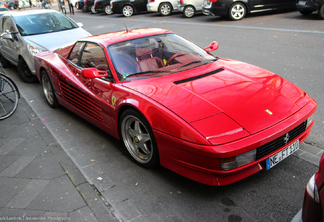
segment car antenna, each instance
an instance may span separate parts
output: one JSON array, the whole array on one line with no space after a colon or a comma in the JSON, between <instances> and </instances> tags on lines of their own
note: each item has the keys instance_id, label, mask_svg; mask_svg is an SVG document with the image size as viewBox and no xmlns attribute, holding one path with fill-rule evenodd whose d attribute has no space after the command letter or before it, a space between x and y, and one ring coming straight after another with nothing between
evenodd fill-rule
<instances>
[{"instance_id":1,"label":"car antenna","mask_svg":"<svg viewBox=\"0 0 324 222\"><path fill-rule=\"evenodd\" d=\"M123 23L126 29L127 34L128 33L128 29L125 23Z\"/></svg>"}]
</instances>

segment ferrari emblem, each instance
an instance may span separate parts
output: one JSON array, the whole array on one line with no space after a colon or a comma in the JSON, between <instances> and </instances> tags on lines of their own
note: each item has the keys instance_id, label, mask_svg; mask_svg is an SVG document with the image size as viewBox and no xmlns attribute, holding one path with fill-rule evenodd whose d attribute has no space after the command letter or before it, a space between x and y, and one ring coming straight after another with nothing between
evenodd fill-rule
<instances>
[{"instance_id":1,"label":"ferrari emblem","mask_svg":"<svg viewBox=\"0 0 324 222\"><path fill-rule=\"evenodd\" d=\"M269 110L267 108L266 112L270 115L274 114Z\"/></svg>"},{"instance_id":2,"label":"ferrari emblem","mask_svg":"<svg viewBox=\"0 0 324 222\"><path fill-rule=\"evenodd\" d=\"M112 98L112 105L114 106L116 102L116 97L114 95Z\"/></svg>"},{"instance_id":3,"label":"ferrari emblem","mask_svg":"<svg viewBox=\"0 0 324 222\"><path fill-rule=\"evenodd\" d=\"M283 139L285 144L287 144L289 140L290 136L289 133L286 133L285 137Z\"/></svg>"}]
</instances>

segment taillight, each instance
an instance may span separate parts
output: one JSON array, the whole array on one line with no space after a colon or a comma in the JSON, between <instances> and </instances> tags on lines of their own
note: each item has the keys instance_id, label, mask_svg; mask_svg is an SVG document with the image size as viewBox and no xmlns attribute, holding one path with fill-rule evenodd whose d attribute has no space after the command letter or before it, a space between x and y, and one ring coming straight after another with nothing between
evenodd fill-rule
<instances>
[{"instance_id":1,"label":"taillight","mask_svg":"<svg viewBox=\"0 0 324 222\"><path fill-rule=\"evenodd\" d=\"M86 5L87 1L87 0L85 0L84 2Z\"/></svg>"},{"instance_id":2,"label":"taillight","mask_svg":"<svg viewBox=\"0 0 324 222\"><path fill-rule=\"evenodd\" d=\"M184 4L183 0L180 0L180 4Z\"/></svg>"},{"instance_id":3,"label":"taillight","mask_svg":"<svg viewBox=\"0 0 324 222\"><path fill-rule=\"evenodd\" d=\"M216 0L209 0L210 2L215 3L218 1Z\"/></svg>"},{"instance_id":4,"label":"taillight","mask_svg":"<svg viewBox=\"0 0 324 222\"><path fill-rule=\"evenodd\" d=\"M149 2L154 2L156 0L149 0Z\"/></svg>"},{"instance_id":5,"label":"taillight","mask_svg":"<svg viewBox=\"0 0 324 222\"><path fill-rule=\"evenodd\" d=\"M98 5L97 4L97 2L95 0L94 6Z\"/></svg>"}]
</instances>

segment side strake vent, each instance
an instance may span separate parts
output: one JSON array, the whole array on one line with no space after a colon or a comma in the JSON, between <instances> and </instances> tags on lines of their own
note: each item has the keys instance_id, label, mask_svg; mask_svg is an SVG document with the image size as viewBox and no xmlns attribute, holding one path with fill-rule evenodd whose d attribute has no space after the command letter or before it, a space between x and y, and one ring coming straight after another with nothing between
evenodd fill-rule
<instances>
[{"instance_id":1,"label":"side strake vent","mask_svg":"<svg viewBox=\"0 0 324 222\"><path fill-rule=\"evenodd\" d=\"M173 82L176 84L179 84L192 81L195 80L212 75L216 73L220 72L224 70L223 68L220 68L218 69L204 74L189 78Z\"/></svg>"},{"instance_id":2,"label":"side strake vent","mask_svg":"<svg viewBox=\"0 0 324 222\"><path fill-rule=\"evenodd\" d=\"M90 116L98 121L103 122L104 122L103 117L102 109L100 105L92 99L84 94L74 87L65 81L61 79L59 79L59 84L62 92L62 96L64 100L65 100L72 105Z\"/></svg>"}]
</instances>

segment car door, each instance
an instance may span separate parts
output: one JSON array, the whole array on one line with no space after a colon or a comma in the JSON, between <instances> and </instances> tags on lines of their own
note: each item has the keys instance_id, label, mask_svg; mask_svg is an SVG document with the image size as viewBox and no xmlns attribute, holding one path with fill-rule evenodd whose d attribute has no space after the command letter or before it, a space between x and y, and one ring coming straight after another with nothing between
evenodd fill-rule
<instances>
[{"instance_id":1,"label":"car door","mask_svg":"<svg viewBox=\"0 0 324 222\"><path fill-rule=\"evenodd\" d=\"M270 0L271 7L276 8L292 8L296 7L296 0Z\"/></svg>"},{"instance_id":2,"label":"car door","mask_svg":"<svg viewBox=\"0 0 324 222\"><path fill-rule=\"evenodd\" d=\"M269 8L270 2L270 0L249 0L247 3L247 4L249 8L248 10L251 12L256 11L262 11L268 8Z\"/></svg>"},{"instance_id":3,"label":"car door","mask_svg":"<svg viewBox=\"0 0 324 222\"><path fill-rule=\"evenodd\" d=\"M67 61L67 66L72 76L64 81L61 85L65 84L66 92L62 92L66 98L65 98L73 108L73 110L81 116L109 133L112 133L112 109L114 109L111 95L114 87L114 82L106 78L85 78L82 74L82 70L85 68L95 68L99 70L105 71L109 70L110 72L104 50L100 45L90 42L77 42L71 52Z\"/></svg>"},{"instance_id":4,"label":"car door","mask_svg":"<svg viewBox=\"0 0 324 222\"><path fill-rule=\"evenodd\" d=\"M146 11L147 11L147 7L146 6L148 2L147 0L130 0L130 1L133 5L135 9L135 11L139 12Z\"/></svg>"},{"instance_id":5,"label":"car door","mask_svg":"<svg viewBox=\"0 0 324 222\"><path fill-rule=\"evenodd\" d=\"M18 62L19 48L20 50L21 46L18 40L18 34L11 34L12 39L1 38L1 54L8 60L12 63L16 65ZM8 16L2 16L1 19L1 33L6 33L13 32L17 31L14 23L12 19Z\"/></svg>"}]
</instances>

